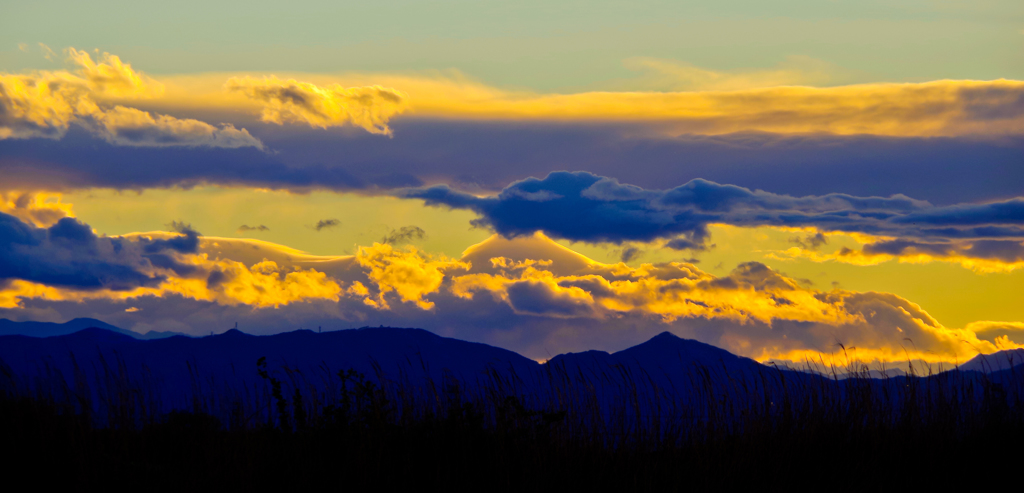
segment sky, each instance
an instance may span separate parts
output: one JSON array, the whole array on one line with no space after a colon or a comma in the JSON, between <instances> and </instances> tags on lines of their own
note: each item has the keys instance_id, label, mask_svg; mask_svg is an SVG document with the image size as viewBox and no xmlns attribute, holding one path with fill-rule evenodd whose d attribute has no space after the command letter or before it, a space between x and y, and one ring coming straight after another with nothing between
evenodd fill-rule
<instances>
[{"instance_id":1,"label":"sky","mask_svg":"<svg viewBox=\"0 0 1024 493\"><path fill-rule=\"evenodd\" d=\"M87 316L141 333L152 330L201 335L234 327L259 335L319 326L327 330L380 325L424 328L442 335L492 344L541 360L569 351L625 349L666 330L763 361L792 363L853 358L872 365L951 364L1024 344L1024 7L1012 0L729 1L539 2L448 1L312 2L37 2L5 6L0 23L0 318L61 322Z\"/></svg>"}]
</instances>

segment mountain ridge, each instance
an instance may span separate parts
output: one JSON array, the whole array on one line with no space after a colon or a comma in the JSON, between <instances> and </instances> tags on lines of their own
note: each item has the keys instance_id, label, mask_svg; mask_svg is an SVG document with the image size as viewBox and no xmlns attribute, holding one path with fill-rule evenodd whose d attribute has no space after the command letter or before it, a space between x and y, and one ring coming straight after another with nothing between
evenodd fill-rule
<instances>
[{"instance_id":1,"label":"mountain ridge","mask_svg":"<svg viewBox=\"0 0 1024 493\"><path fill-rule=\"evenodd\" d=\"M79 317L63 323L30 321L19 322L4 318L0 319L0 336L20 335L32 337L54 337L68 335L90 328L98 328L129 336L136 339L145 340L188 335L183 333L164 331L149 331L144 334L124 329L93 318Z\"/></svg>"}]
</instances>

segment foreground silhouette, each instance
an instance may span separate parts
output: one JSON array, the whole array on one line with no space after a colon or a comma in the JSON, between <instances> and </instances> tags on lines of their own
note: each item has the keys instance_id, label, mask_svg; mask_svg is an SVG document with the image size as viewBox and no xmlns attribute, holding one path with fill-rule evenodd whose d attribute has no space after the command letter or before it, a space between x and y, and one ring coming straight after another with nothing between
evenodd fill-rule
<instances>
[{"instance_id":1,"label":"foreground silhouette","mask_svg":"<svg viewBox=\"0 0 1024 493\"><path fill-rule=\"evenodd\" d=\"M563 489L700 490L742 486L773 489L794 484L858 491L900 485L943 485L1011 465L1016 453L995 453L1024 439L1021 367L989 373L957 371L922 377L864 378L856 373L844 380L768 367L710 346L664 334L634 348L614 354L591 352L559 356L544 366L503 350L405 329L366 329L326 334L299 332L257 338L236 332L201 339L177 338L140 342L106 330L89 330L54 338L3 337L0 353L7 362L0 367L0 442L19 452L5 466L45 482L65 482L78 486L257 489L310 487L357 490L438 485L448 488L507 491ZM339 367L314 359L317 350L334 356ZM935 468L954 461L956 468Z\"/></svg>"}]
</instances>

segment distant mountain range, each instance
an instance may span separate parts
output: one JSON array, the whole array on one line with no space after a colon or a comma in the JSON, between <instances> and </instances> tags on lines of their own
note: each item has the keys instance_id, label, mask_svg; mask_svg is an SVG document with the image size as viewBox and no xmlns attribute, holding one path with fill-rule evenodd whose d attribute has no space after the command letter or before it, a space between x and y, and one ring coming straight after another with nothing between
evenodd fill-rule
<instances>
[{"instance_id":1,"label":"distant mountain range","mask_svg":"<svg viewBox=\"0 0 1024 493\"><path fill-rule=\"evenodd\" d=\"M696 341L681 339L665 331L644 343L612 354L597 350L557 355L547 363L581 369L592 373L605 366L640 366L660 373L674 373L682 362L710 368L723 368L730 372L759 370L766 367L751 359L734 355L725 350ZM0 318L0 338L17 335L38 338L47 338L71 335L87 329L101 329L139 340L153 340L180 337L193 338L185 333L165 331L152 331L142 334L128 330L91 318L77 318L64 323L26 321L22 323ZM975 357L957 368L962 371L996 372L1024 364L1024 349L1013 349ZM393 360L396 355L387 353L385 349L390 346L386 341L369 339L366 335L371 329L364 328L361 336L340 336L333 332L324 335L332 341L321 341L329 345L337 338L357 340L364 346L361 350L374 360ZM251 337L235 329L218 336L198 338L207 342L196 343L196 347L207 345L220 346L224 336L231 338ZM901 369L889 369L884 373L873 369L868 373L873 379L906 375ZM274 336L264 336L268 350L273 354L277 348L280 338L301 337L279 334ZM420 336L408 336L415 340L412 344L423 342L423 337L440 337L419 329L380 329L385 330L411 330L410 334L423 332ZM304 361L309 359L297 351L297 347L285 345L292 348L285 359L292 361ZM507 355L516 355L520 361L532 361L506 350ZM3 347L8 345L0 342L0 357L3 357ZM454 339L440 338L449 341L468 344ZM801 368L786 368L795 371L805 371ZM233 354L228 347L224 354ZM479 344L477 349L490 346ZM308 331L296 331L300 333L312 333ZM436 364L442 362L431 360Z\"/></svg>"},{"instance_id":2,"label":"distant mountain range","mask_svg":"<svg viewBox=\"0 0 1024 493\"><path fill-rule=\"evenodd\" d=\"M352 369L377 382L408 384L418 392L437 393L454 385L471 393L505 389L534 400L538 407L557 399L559 405L595 405L611 412L627 398L637 403L636 413L645 413L667 402L677 412L690 412L686 403L695 398L721 402L742 400L769 402L769 396L803 392L805 388L843 386L828 376L766 365L698 341L683 339L666 332L632 348L613 353L595 351L561 354L543 364L502 348L443 337L421 329L389 328L363 328L320 333L302 330L266 336L249 335L233 329L221 334L195 338L178 335L147 338L93 319L76 319L64 324L0 321L1 333L26 332L36 335L0 335L0 384L30 389L41 383L65 393L87 381L95 402L102 402L113 389L148 393L146 398L162 409L194 407L197 396L209 403L252 398L269 382L265 374L306 395L327 395L339 382L338 371ZM959 368L966 379L977 380L985 372L998 382L1012 381L1014 371L999 362L1020 362L1020 352L1006 352L973 359ZM908 377L890 374L880 385L898 388ZM939 379L927 385L943 385Z\"/></svg>"},{"instance_id":3,"label":"distant mountain range","mask_svg":"<svg viewBox=\"0 0 1024 493\"><path fill-rule=\"evenodd\" d=\"M36 337L50 337L68 335L89 328L97 328L104 329L139 339L156 339L184 335L183 333L173 332L150 331L144 334L140 334L135 332L119 328L96 319L86 318L76 318L64 323L40 322L32 321L18 322L0 318L0 336L17 335Z\"/></svg>"}]
</instances>

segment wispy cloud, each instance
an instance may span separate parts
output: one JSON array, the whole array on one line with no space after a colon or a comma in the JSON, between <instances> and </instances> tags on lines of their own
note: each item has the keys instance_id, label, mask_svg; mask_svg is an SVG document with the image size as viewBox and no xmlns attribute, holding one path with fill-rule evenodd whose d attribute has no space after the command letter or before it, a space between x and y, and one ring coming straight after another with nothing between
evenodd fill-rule
<instances>
[{"instance_id":1,"label":"wispy cloud","mask_svg":"<svg viewBox=\"0 0 1024 493\"><path fill-rule=\"evenodd\" d=\"M256 231L261 232L268 231L271 229L266 226L261 224L256 226L251 226L243 224L237 228L237 232L241 233L245 232Z\"/></svg>"},{"instance_id":2,"label":"wispy cloud","mask_svg":"<svg viewBox=\"0 0 1024 493\"><path fill-rule=\"evenodd\" d=\"M323 219L318 221L312 228L318 232L324 229L336 227L341 224L340 220L331 218L333 219Z\"/></svg>"},{"instance_id":3,"label":"wispy cloud","mask_svg":"<svg viewBox=\"0 0 1024 493\"><path fill-rule=\"evenodd\" d=\"M396 230L392 230L381 239L379 243L392 244L397 244L409 242L416 240L423 240L426 236L426 231L419 227L414 225L410 225L408 226L404 226Z\"/></svg>"}]
</instances>

